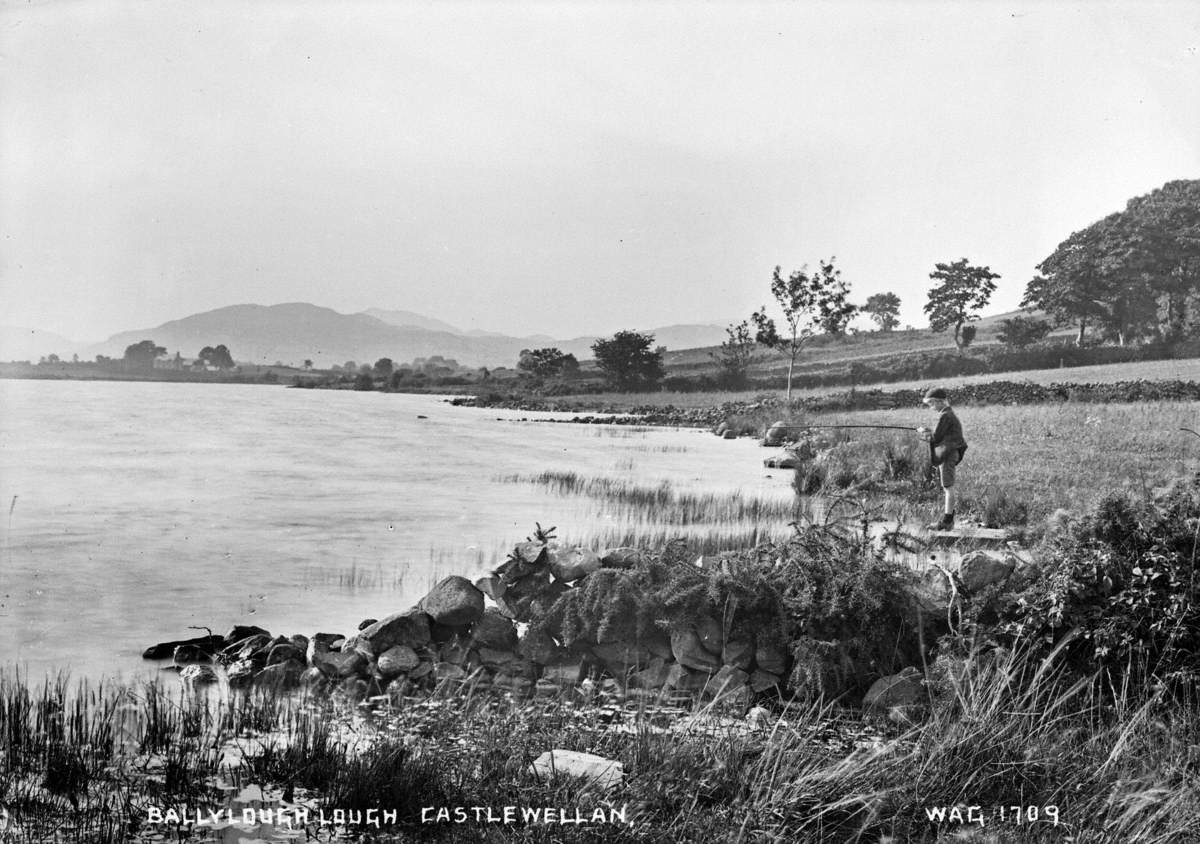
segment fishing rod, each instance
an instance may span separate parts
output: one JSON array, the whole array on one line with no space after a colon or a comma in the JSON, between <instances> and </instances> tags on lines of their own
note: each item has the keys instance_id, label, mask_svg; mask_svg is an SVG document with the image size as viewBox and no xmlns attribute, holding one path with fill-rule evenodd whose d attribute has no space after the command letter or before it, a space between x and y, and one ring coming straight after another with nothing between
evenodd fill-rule
<instances>
[{"instance_id":1,"label":"fishing rod","mask_svg":"<svg viewBox=\"0 0 1200 844\"><path fill-rule=\"evenodd\" d=\"M829 428L834 429L853 429L857 428L914 431L919 429L915 426L874 425L866 424L856 424L852 425L773 425L769 427L777 430L781 429L794 430L821 429Z\"/></svg>"}]
</instances>

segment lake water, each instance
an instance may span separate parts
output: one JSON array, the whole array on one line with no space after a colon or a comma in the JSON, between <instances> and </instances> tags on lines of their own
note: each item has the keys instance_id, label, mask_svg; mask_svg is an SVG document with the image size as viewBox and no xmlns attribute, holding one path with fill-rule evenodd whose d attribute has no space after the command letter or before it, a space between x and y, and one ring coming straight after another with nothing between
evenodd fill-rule
<instances>
[{"instance_id":1,"label":"lake water","mask_svg":"<svg viewBox=\"0 0 1200 844\"><path fill-rule=\"evenodd\" d=\"M21 666L32 678L66 669L74 676L135 676L148 670L140 651L157 641L201 635L188 626L206 626L221 634L235 623L257 624L276 633L350 632L364 619L406 609L445 574L479 577L539 523L557 526L560 538L603 538L625 526L629 512L582 496L553 494L541 485L503 481L506 476L565 471L693 491L736 492L773 500L790 499L790 472L762 469L764 451L748 440L724 441L702 431L554 424L537 414L453 407L438 397L232 385L0 380L0 648L0 666Z\"/></svg>"}]
</instances>

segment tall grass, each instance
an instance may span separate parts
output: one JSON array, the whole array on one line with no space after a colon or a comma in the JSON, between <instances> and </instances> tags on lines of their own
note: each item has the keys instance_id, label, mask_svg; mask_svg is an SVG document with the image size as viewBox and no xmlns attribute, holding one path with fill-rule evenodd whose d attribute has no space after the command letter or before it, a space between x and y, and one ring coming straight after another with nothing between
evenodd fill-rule
<instances>
[{"instance_id":1,"label":"tall grass","mask_svg":"<svg viewBox=\"0 0 1200 844\"><path fill-rule=\"evenodd\" d=\"M526 482L544 486L556 494L569 494L594 498L616 505L610 513L624 525L649 520L660 524L676 526L729 524L741 522L786 521L795 518L797 511L794 501L768 500L739 493L693 493L676 489L668 480L652 486L637 484L627 480L599 476L587 477L574 472L546 471L533 475L508 475L499 480L512 483Z\"/></svg>"},{"instance_id":2,"label":"tall grass","mask_svg":"<svg viewBox=\"0 0 1200 844\"><path fill-rule=\"evenodd\" d=\"M270 804L309 797L330 808L399 808L399 824L374 840L483 841L891 841L979 840L1037 842L1184 842L1200 836L1200 716L1194 702L1131 689L1112 691L1059 672L1052 657L1043 663L1005 651L992 659L948 660L934 665L924 719L911 728L845 716L819 702L800 705L777 701L764 729L707 704L682 712L603 695L590 704L473 697L394 701L357 714L335 703L266 696L190 703L141 689L50 684L32 690L20 678L0 677L0 797L23 836L5 840L124 841L146 832L146 806L222 807L229 792L212 784L262 785ZM631 823L591 828L420 824L420 806L625 806ZM594 753L622 763L626 780L609 795L596 794L567 777L538 778L528 767L535 757L553 747ZM987 828L931 817L927 809L979 806ZM115 738L116 713L132 704L130 743L121 748ZM245 763L231 771L218 751L242 743ZM1039 822L1014 821L1013 807L1038 807Z\"/></svg>"}]
</instances>

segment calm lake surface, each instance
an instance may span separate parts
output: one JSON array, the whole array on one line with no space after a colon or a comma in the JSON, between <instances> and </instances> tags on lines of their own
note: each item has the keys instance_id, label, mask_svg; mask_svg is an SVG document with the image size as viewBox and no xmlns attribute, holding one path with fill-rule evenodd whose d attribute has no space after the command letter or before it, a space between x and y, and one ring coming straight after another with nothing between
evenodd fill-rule
<instances>
[{"instance_id":1,"label":"calm lake surface","mask_svg":"<svg viewBox=\"0 0 1200 844\"><path fill-rule=\"evenodd\" d=\"M203 634L188 626L206 626L221 634L235 623L257 624L275 633L353 632L361 619L407 609L445 574L479 577L539 523L557 526L559 538L599 544L630 527L629 510L576 495L555 495L540 485L502 480L507 476L562 471L693 491L732 492L774 500L790 500L790 472L762 469L764 451L748 440L725 441L700 431L547 423L554 415L451 407L439 397L233 385L0 380L0 646L0 666L19 666L33 678L67 669L74 676L130 678L151 670L139 654L154 642Z\"/></svg>"}]
</instances>

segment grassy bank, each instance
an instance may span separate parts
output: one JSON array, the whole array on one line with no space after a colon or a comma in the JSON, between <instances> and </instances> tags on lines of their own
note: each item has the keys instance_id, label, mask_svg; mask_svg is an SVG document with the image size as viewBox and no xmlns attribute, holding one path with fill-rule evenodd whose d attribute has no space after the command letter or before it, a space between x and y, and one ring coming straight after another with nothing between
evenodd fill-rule
<instances>
[{"instance_id":1,"label":"grassy bank","mask_svg":"<svg viewBox=\"0 0 1200 844\"><path fill-rule=\"evenodd\" d=\"M345 828L376 841L695 841L843 841L1180 842L1200 836L1200 720L1193 702L1126 690L1113 699L1089 682L1063 676L1052 659L1044 663L1010 655L943 674L931 688L929 716L908 730L813 706L776 704L754 724L709 709L663 710L600 693L592 701L515 702L510 699L463 695L427 700L379 700L368 708L263 694L207 703L174 700L160 688L31 687L11 675L0 679L0 784L9 816L8 841L100 841L199 840L156 818L173 808L181 813L231 808L240 820L245 796L262 788L260 807L305 806L311 811L395 809L395 821L384 827ZM462 806L616 810L615 820L572 827L543 823L432 822L423 808ZM564 776L538 777L529 768L535 757L552 748L586 751L622 764L625 779L607 794ZM329 841L334 827L318 828Z\"/></svg>"}]
</instances>

